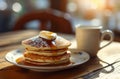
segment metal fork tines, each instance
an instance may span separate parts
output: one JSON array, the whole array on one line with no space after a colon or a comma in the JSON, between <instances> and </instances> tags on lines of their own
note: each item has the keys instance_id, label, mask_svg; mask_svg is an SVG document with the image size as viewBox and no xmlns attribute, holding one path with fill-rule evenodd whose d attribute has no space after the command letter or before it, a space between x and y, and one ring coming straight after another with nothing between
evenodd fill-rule
<instances>
[{"instance_id":1,"label":"metal fork tines","mask_svg":"<svg viewBox=\"0 0 120 79\"><path fill-rule=\"evenodd\" d=\"M116 60L116 61L110 64L106 62L103 62L109 64L105 66L92 71L84 75L76 77L75 79L81 79L79 78L86 79L94 79L94 77L98 76L100 72L101 71L106 68L108 67L112 67L113 70L114 66L113 65L119 62L120 62L120 60Z\"/></svg>"}]
</instances>

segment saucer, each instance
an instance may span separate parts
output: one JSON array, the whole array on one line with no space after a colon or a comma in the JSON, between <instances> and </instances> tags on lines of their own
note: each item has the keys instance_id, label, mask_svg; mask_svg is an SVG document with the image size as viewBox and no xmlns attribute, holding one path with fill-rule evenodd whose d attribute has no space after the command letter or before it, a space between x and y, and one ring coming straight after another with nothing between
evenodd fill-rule
<instances>
[{"instance_id":1,"label":"saucer","mask_svg":"<svg viewBox=\"0 0 120 79\"><path fill-rule=\"evenodd\" d=\"M28 69L35 71L44 72L50 72L62 70L74 67L82 64L88 61L90 58L89 54L86 52L80 51L82 52L75 52L77 53L71 52L70 62L72 63L65 65L60 65L56 66L58 65L54 66L40 66L28 65L16 63L18 62L16 60L21 57L23 57L24 50L22 49L17 49L9 52L5 55L5 59L9 62L17 66Z\"/></svg>"}]
</instances>

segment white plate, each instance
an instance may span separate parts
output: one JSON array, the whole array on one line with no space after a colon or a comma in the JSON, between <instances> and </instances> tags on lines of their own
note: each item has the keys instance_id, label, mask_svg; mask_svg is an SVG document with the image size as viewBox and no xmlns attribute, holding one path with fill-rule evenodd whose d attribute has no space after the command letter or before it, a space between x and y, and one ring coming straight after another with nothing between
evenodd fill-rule
<instances>
[{"instance_id":1,"label":"white plate","mask_svg":"<svg viewBox=\"0 0 120 79\"><path fill-rule=\"evenodd\" d=\"M18 58L23 56L23 54L24 50L22 49L19 49L11 51L6 54L5 59L9 62L20 67L32 70L37 71L44 72L48 72L57 71L70 68L77 66L86 62L90 59L90 55L89 57L88 53L84 52L75 53L71 53L70 61L73 62L73 63L66 65L53 66L47 67L49 66L45 67L47 66L31 66L22 64L18 64L16 61Z\"/></svg>"}]
</instances>

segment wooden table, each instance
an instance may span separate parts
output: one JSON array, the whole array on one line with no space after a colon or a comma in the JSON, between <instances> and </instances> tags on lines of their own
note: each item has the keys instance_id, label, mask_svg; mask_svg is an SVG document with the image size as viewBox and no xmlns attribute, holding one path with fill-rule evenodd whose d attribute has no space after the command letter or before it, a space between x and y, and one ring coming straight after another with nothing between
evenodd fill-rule
<instances>
[{"instance_id":1,"label":"wooden table","mask_svg":"<svg viewBox=\"0 0 120 79\"><path fill-rule=\"evenodd\" d=\"M12 32L1 34L0 35L0 79L71 79L79 77L79 79L81 78L90 79L120 79L120 64L119 62L113 65L106 68L103 68L104 67L108 65L106 62L110 64L111 63L112 63L118 59L120 58L120 43L116 42L114 42L108 46L99 51L96 57L92 58L87 62L83 64L73 68L60 71L54 72L37 72L22 68L16 66L12 64L11 64L3 59L3 58L7 52L16 49L24 47L20 44L22 40L32 36L36 35L40 32L39 31L29 30L25 30L27 31ZM70 48L75 49L76 49L76 44L75 37L74 35L60 34L58 34L69 40L73 43L72 44ZM93 71L100 68L102 68L104 69L98 70L97 71ZM88 75L87 74L89 73L92 72L92 74ZM106 41L102 43L106 43ZM103 60L104 62L104 63L102 62ZM92 75L93 74L95 75ZM93 76L90 76L91 75Z\"/></svg>"}]
</instances>

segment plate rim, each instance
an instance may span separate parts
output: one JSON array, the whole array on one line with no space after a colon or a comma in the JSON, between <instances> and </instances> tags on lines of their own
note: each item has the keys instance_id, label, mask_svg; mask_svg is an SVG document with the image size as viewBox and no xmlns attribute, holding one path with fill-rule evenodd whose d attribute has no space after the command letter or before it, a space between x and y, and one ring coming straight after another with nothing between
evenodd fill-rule
<instances>
[{"instance_id":1,"label":"plate rim","mask_svg":"<svg viewBox=\"0 0 120 79\"><path fill-rule=\"evenodd\" d=\"M61 70L74 67L82 64L86 62L90 59L90 55L86 52L84 51L80 51L82 52L86 54L87 54L87 58L84 62L80 63L78 63L72 64L72 63L67 65L63 65L62 67L62 65L58 66L46 67L44 67L44 65L40 67L38 66L30 66L18 64L15 60L15 62L13 62L9 60L8 60L7 56L10 54L11 54L16 51L20 51L24 51L24 49L14 49L16 50L9 51L5 56L5 60L17 66L28 69L35 70L33 69L46 70L44 71L49 70L57 70L55 69L60 70ZM23 53L21 52L20 52L21 54ZM16 52L16 53L17 53L18 52ZM42 70L42 72L43 72L43 71Z\"/></svg>"}]
</instances>

